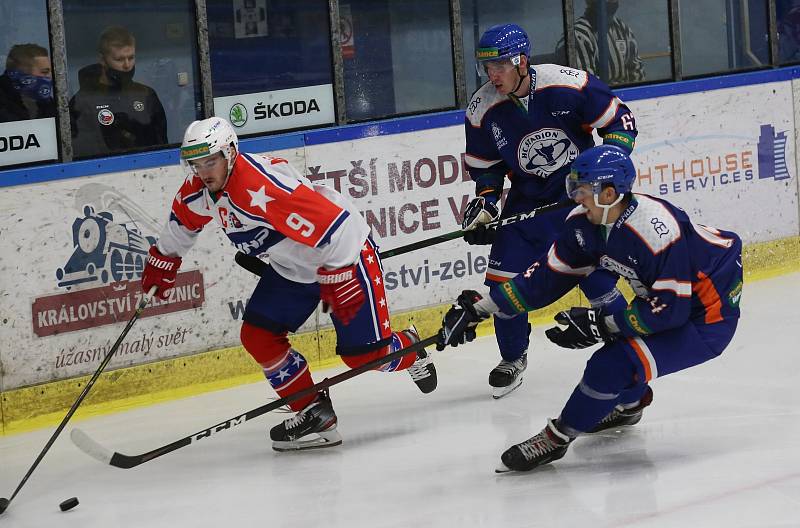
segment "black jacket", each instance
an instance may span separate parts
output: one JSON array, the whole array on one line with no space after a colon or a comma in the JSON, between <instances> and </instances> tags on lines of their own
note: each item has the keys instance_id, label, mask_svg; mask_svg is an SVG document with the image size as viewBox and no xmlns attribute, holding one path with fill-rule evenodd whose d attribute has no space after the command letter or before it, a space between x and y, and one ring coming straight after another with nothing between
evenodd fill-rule
<instances>
[{"instance_id":1,"label":"black jacket","mask_svg":"<svg viewBox=\"0 0 800 528\"><path fill-rule=\"evenodd\" d=\"M50 99L46 101L35 101L36 111L32 113L24 103L20 93L14 89L12 82L5 73L0 78L0 122L7 122L50 117L55 117L56 113L56 105L54 99Z\"/></svg>"},{"instance_id":2,"label":"black jacket","mask_svg":"<svg viewBox=\"0 0 800 528\"><path fill-rule=\"evenodd\" d=\"M112 86L99 83L102 67L99 63L82 68L79 72L79 90L69 102L74 156L79 157L95 156L111 153L167 144L167 127L165 111L154 90L147 86L133 81Z\"/></svg>"}]
</instances>

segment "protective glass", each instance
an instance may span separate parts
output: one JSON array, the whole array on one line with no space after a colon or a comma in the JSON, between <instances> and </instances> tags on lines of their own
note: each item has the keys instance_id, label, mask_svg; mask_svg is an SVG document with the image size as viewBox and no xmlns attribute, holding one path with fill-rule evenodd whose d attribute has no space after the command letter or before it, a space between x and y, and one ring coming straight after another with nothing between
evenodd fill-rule
<instances>
[{"instance_id":1,"label":"protective glass","mask_svg":"<svg viewBox=\"0 0 800 528\"><path fill-rule=\"evenodd\" d=\"M520 64L520 55L516 55L508 58L476 62L476 71L480 77L487 78L491 75L496 74L503 74L511 70Z\"/></svg>"},{"instance_id":2,"label":"protective glass","mask_svg":"<svg viewBox=\"0 0 800 528\"><path fill-rule=\"evenodd\" d=\"M571 173L566 180L566 189L568 198L572 200L581 200L594 195L598 195L602 190L602 184L599 182L589 183L578 180L577 174Z\"/></svg>"},{"instance_id":3,"label":"protective glass","mask_svg":"<svg viewBox=\"0 0 800 528\"><path fill-rule=\"evenodd\" d=\"M214 170L219 165L225 164L226 162L224 155L221 151L216 153L202 158L187 160L185 162L192 173L196 174L202 171Z\"/></svg>"}]
</instances>

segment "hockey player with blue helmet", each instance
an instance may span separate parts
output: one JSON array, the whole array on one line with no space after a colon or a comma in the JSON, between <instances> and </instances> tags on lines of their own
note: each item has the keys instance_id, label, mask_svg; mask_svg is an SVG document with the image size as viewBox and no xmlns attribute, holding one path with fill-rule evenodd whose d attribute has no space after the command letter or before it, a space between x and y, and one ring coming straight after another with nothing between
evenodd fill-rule
<instances>
[{"instance_id":1,"label":"hockey player with blue helmet","mask_svg":"<svg viewBox=\"0 0 800 528\"><path fill-rule=\"evenodd\" d=\"M500 217L500 206L506 175L511 182L501 215L508 216L566 199L564 182L571 164L578 154L595 145L592 133L596 129L605 144L617 145L628 153L632 150L637 132L633 115L625 104L600 80L587 72L553 64L530 65L531 44L526 32L515 23L492 26L483 33L476 51L477 70L489 80L475 92L466 110L466 141L465 158L469 173L476 184L476 195L466 208L462 225L465 240L472 244L492 244L485 285L492 286L513 278L548 249L563 225L568 210L555 211L495 230L486 230L482 225ZM502 360L488 376L495 399L504 396L520 385L527 362L530 328L525 315L508 319L495 319L495 333ZM601 270L581 281L580 286L592 306L625 305L616 287L616 280L608 271Z\"/></svg>"},{"instance_id":2,"label":"hockey player with blue helmet","mask_svg":"<svg viewBox=\"0 0 800 528\"><path fill-rule=\"evenodd\" d=\"M742 245L738 234L694 223L682 209L655 197L631 192L637 175L628 154L617 147L605 145L588 149L575 159L565 185L570 198L580 205L570 212L563 229L547 253L511 280L492 287L486 299L474 291L464 291L445 316L439 339L439 347L467 342L474 334L474 325L491 315L506 317L543 307L559 299L596 268L603 269L627 280L636 297L620 309L575 307L556 315L557 326L544 332L553 343L566 348L582 348L602 344L589 359L581 379L557 418L551 419L540 433L504 451L498 471L526 471L562 458L576 436L638 423L653 397L650 381L705 362L719 356L731 341L738 323L743 284Z\"/></svg>"}]
</instances>

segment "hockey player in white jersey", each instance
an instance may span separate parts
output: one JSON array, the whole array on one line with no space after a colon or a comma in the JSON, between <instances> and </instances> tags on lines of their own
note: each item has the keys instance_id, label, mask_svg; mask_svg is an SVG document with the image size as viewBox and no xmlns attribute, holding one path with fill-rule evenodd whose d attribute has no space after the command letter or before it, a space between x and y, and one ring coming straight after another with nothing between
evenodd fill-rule
<instances>
[{"instance_id":1,"label":"hockey player in white jersey","mask_svg":"<svg viewBox=\"0 0 800 528\"><path fill-rule=\"evenodd\" d=\"M229 122L216 117L192 123L186 130L180 156L188 175L173 201L168 223L151 249L141 282L145 291L156 285L158 297L165 298L173 286L183 258L206 226L214 219L236 248L250 255L269 255L269 262L246 306L240 335L242 344L262 368L267 381L281 398L314 385L305 357L290 345L287 333L296 331L311 315L321 300L329 306L337 338L336 352L347 365L354 368L406 347L420 340L414 327L393 333L389 320L389 310L383 283L381 262L365 221L352 203L333 189L311 183L282 158L247 154L238 150L238 139ZM326 390L289 403L297 415L273 427L270 432L274 450L281 451L338 446L342 441L336 427L338 421ZM426 350L411 352L379 368L383 372L408 371L417 387L425 394L436 389L436 371Z\"/></svg>"}]
</instances>

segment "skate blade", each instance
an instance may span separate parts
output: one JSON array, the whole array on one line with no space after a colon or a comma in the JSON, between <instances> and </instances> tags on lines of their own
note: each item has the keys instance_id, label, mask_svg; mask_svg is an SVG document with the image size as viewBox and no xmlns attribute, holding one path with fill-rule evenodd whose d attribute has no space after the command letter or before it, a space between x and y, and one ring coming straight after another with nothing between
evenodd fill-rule
<instances>
[{"instance_id":1,"label":"skate blade","mask_svg":"<svg viewBox=\"0 0 800 528\"><path fill-rule=\"evenodd\" d=\"M492 387L492 399L499 399L507 395L512 392L520 386L523 380L522 375L519 376L515 382L511 385L504 387Z\"/></svg>"},{"instance_id":2,"label":"skate blade","mask_svg":"<svg viewBox=\"0 0 800 528\"><path fill-rule=\"evenodd\" d=\"M512 472L513 470L507 467L504 463L500 462L500 463L495 469L495 473L498 474L502 474Z\"/></svg>"},{"instance_id":3,"label":"skate blade","mask_svg":"<svg viewBox=\"0 0 800 528\"><path fill-rule=\"evenodd\" d=\"M327 448L341 445L342 441L341 435L335 430L316 433L319 437L306 440L287 441L289 442L279 441L273 441L272 449L279 452L285 452Z\"/></svg>"}]
</instances>

